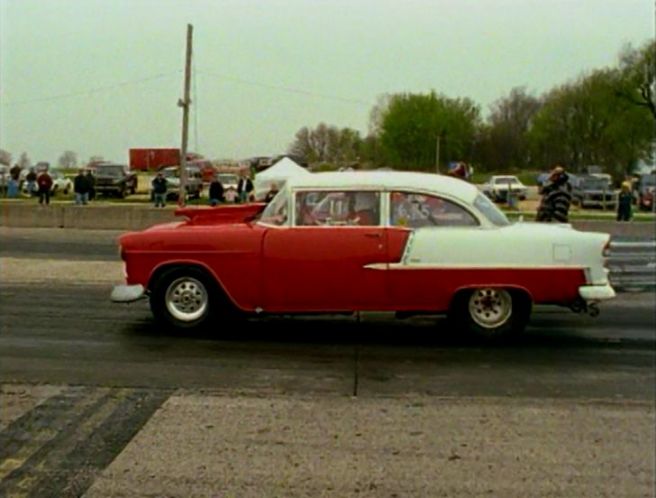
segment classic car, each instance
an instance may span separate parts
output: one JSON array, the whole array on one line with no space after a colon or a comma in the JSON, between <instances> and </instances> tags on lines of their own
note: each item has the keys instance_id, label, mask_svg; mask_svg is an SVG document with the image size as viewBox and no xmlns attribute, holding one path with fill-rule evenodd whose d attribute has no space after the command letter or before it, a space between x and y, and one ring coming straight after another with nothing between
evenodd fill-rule
<instances>
[{"instance_id":1,"label":"classic car","mask_svg":"<svg viewBox=\"0 0 656 498\"><path fill-rule=\"evenodd\" d=\"M320 173L291 178L268 205L257 203L217 207L186 207L175 211L186 220L157 225L140 232L128 232L119 238L119 251L125 265L126 284L114 286L111 297L113 302L130 302L148 296L153 314L160 323L181 329L210 325L215 318L246 314L353 313L363 311L394 311L400 316L447 313L457 328L491 337L523 330L534 304L552 304L597 314L597 303L615 296L605 264L610 239L609 234L577 231L568 225L509 222L505 215L472 184L441 175L403 172L342 172Z\"/></svg>"},{"instance_id":2,"label":"classic car","mask_svg":"<svg viewBox=\"0 0 656 498\"><path fill-rule=\"evenodd\" d=\"M510 191L514 197L522 200L526 200L528 188L515 176L509 175L496 175L490 177L482 187L482 192L495 202L504 202L508 200L508 192Z\"/></svg>"}]
</instances>

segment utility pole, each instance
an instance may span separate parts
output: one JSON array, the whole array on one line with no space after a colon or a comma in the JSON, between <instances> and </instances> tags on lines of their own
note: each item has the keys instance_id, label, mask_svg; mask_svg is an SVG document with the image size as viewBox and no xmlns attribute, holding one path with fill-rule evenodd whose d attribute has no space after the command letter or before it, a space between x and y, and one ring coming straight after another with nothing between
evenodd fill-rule
<instances>
[{"instance_id":1,"label":"utility pole","mask_svg":"<svg viewBox=\"0 0 656 498\"><path fill-rule=\"evenodd\" d=\"M182 136L182 140L180 156L180 188L178 198L178 205L182 207L185 205L187 178L186 162L188 140L189 108L191 104L190 95L191 66L192 52L192 44L193 26L189 23L187 27L186 52L184 86L184 98L178 100L178 106L183 108Z\"/></svg>"},{"instance_id":2,"label":"utility pole","mask_svg":"<svg viewBox=\"0 0 656 498\"><path fill-rule=\"evenodd\" d=\"M441 134L437 134L436 145L436 158L435 163L436 173L439 174L439 170L440 150Z\"/></svg>"}]
</instances>

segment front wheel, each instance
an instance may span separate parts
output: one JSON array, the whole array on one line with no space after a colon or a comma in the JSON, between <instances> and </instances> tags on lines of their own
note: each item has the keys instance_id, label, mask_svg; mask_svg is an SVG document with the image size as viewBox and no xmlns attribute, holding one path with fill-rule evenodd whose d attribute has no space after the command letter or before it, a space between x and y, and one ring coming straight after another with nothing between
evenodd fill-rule
<instances>
[{"instance_id":1,"label":"front wheel","mask_svg":"<svg viewBox=\"0 0 656 498\"><path fill-rule=\"evenodd\" d=\"M177 268L165 272L157 281L153 287L150 298L150 306L155 317L160 323L180 329L190 329L199 327L207 323L211 316L213 299L211 282L204 272L195 268Z\"/></svg>"},{"instance_id":2,"label":"front wheel","mask_svg":"<svg viewBox=\"0 0 656 498\"><path fill-rule=\"evenodd\" d=\"M531 306L530 298L520 291L513 291L501 288L486 287L460 292L454 299L449 315L453 322L458 328L485 338L496 338L519 333L524 329L530 316Z\"/></svg>"}]
</instances>

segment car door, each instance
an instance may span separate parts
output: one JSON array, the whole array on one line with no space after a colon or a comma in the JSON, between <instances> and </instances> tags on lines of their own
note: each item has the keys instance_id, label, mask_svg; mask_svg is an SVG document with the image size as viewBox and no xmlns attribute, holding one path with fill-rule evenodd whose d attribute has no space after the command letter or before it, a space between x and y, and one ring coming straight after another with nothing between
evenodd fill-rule
<instances>
[{"instance_id":1,"label":"car door","mask_svg":"<svg viewBox=\"0 0 656 498\"><path fill-rule=\"evenodd\" d=\"M437 196L405 191L391 191L390 195L389 208L389 221L390 261L387 284L390 309L394 309L399 311L444 309L448 304L452 294L454 281L468 269L444 265L439 252L430 245L430 257L422 261L416 261L404 254L399 258L399 250L424 244L426 240L435 240L448 244L450 233L472 230L472 244L475 244L475 234L480 224L479 220L465 207L451 200ZM394 263L394 258L398 258L399 263Z\"/></svg>"},{"instance_id":2,"label":"car door","mask_svg":"<svg viewBox=\"0 0 656 498\"><path fill-rule=\"evenodd\" d=\"M293 218L287 225L274 227L267 231L263 241L264 295L264 310L274 312L313 312L371 310L383 308L386 302L386 273L373 266L387 261L387 246L385 230L381 225L379 192L325 191L305 191L295 193ZM368 197L369 203L365 203L364 197Z\"/></svg>"}]
</instances>

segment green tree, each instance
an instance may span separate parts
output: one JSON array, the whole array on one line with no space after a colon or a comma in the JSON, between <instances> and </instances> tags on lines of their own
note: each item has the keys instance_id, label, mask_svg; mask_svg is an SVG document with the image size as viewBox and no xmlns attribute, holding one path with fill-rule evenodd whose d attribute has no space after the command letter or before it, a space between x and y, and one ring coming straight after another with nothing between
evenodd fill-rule
<instances>
[{"instance_id":1,"label":"green tree","mask_svg":"<svg viewBox=\"0 0 656 498\"><path fill-rule=\"evenodd\" d=\"M633 162L645 154L653 137L650 115L641 107L633 105L625 99L618 97L616 89L622 75L615 69L602 69L581 77L577 81L563 85L551 91L544 99L544 104L536 116L529 134L534 157L547 166L557 162L562 162L576 173L587 165L598 164L619 179Z\"/></svg>"},{"instance_id":2,"label":"green tree","mask_svg":"<svg viewBox=\"0 0 656 498\"><path fill-rule=\"evenodd\" d=\"M440 141L440 164L455 160L470 160L477 128L480 123L480 108L469 99L452 99L432 92L428 94L397 94L390 97L386 108L378 110L379 123L372 123L372 129L379 128L379 138L387 163L397 168L411 170L435 170L436 154L438 136Z\"/></svg>"},{"instance_id":3,"label":"green tree","mask_svg":"<svg viewBox=\"0 0 656 498\"><path fill-rule=\"evenodd\" d=\"M619 67L620 77L616 86L616 94L634 105L647 109L651 114L652 118L656 121L656 41L652 40L639 49L635 49L628 45L620 56L620 63Z\"/></svg>"}]
</instances>

